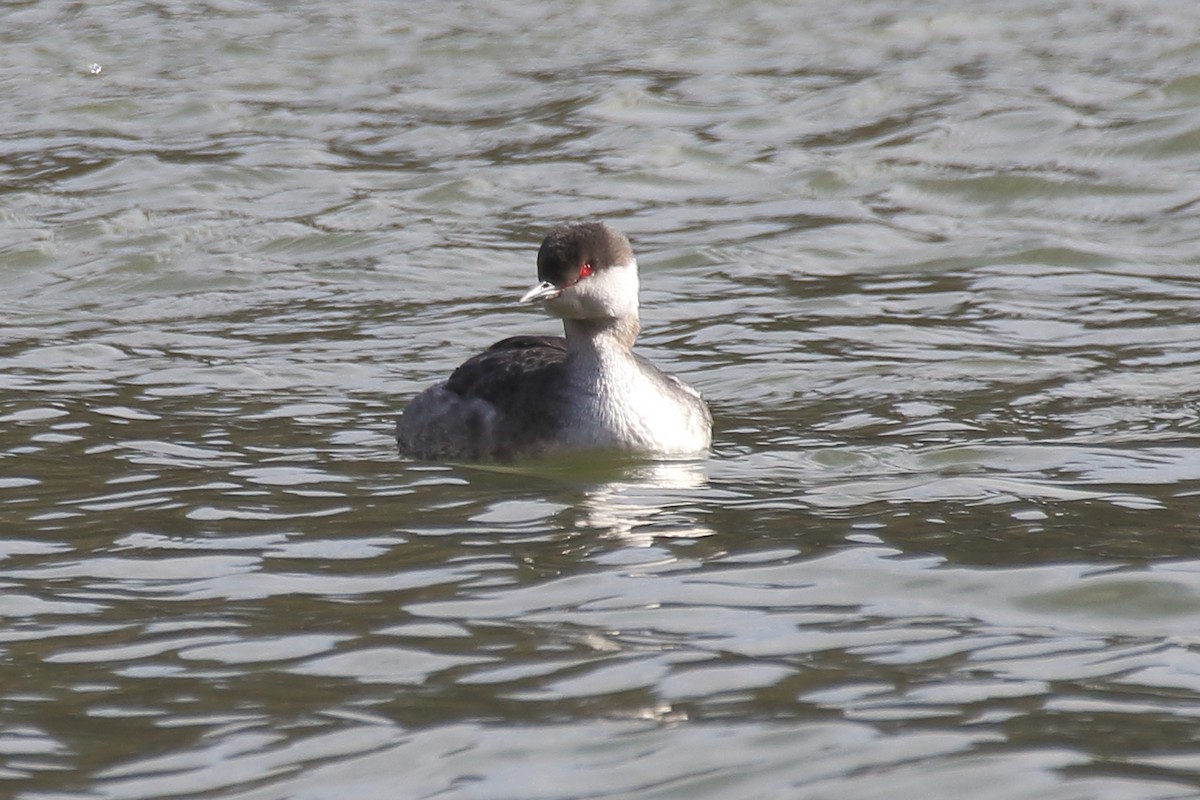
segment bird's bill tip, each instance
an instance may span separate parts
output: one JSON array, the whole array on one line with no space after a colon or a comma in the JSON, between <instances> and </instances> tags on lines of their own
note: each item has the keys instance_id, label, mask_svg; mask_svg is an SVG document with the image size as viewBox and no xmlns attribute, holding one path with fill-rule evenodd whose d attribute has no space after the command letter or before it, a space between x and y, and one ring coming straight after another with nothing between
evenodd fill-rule
<instances>
[{"instance_id":1,"label":"bird's bill tip","mask_svg":"<svg viewBox=\"0 0 1200 800\"><path fill-rule=\"evenodd\" d=\"M533 302L551 300L557 297L561 294L562 290L549 281L545 281L535 286L523 295L518 302L523 303L529 303Z\"/></svg>"}]
</instances>

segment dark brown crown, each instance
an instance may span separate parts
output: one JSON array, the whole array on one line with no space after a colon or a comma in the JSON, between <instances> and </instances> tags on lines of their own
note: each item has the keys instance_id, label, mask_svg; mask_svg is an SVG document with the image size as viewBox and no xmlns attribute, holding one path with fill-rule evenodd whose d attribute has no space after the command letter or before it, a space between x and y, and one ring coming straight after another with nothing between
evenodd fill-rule
<instances>
[{"instance_id":1,"label":"dark brown crown","mask_svg":"<svg viewBox=\"0 0 1200 800\"><path fill-rule=\"evenodd\" d=\"M595 272L610 266L630 263L634 259L632 248L627 238L618 231L601 222L565 223L556 227L545 238L539 250L537 260L539 280L563 286L577 279L582 264L590 264Z\"/></svg>"}]
</instances>

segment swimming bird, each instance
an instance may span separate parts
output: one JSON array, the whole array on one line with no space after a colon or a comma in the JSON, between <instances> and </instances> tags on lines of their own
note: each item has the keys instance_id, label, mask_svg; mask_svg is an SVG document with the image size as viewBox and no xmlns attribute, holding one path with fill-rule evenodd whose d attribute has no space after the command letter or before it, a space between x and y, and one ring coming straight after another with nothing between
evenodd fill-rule
<instances>
[{"instance_id":1,"label":"swimming bird","mask_svg":"<svg viewBox=\"0 0 1200 800\"><path fill-rule=\"evenodd\" d=\"M557 452L608 451L672 457L696 456L705 452L711 443L712 418L699 392L631 351L640 330L638 266L628 238L602 222L560 224L548 233L537 254L538 284L520 298L521 303L541 302L547 312L563 320L565 337L523 336L508 337L464 362L445 381L423 391L410 402L397 421L396 434L400 452L413 457L438 460L511 461Z\"/></svg>"}]
</instances>

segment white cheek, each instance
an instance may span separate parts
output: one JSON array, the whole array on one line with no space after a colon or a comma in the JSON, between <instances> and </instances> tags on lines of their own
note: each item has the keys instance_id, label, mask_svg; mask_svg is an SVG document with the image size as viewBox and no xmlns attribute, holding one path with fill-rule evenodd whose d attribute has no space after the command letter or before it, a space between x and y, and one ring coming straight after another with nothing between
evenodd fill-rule
<instances>
[{"instance_id":1,"label":"white cheek","mask_svg":"<svg viewBox=\"0 0 1200 800\"><path fill-rule=\"evenodd\" d=\"M637 314L639 282L635 266L609 269L584 279L567 289L558 297L545 303L545 309L556 317L581 319L619 317Z\"/></svg>"},{"instance_id":2,"label":"white cheek","mask_svg":"<svg viewBox=\"0 0 1200 800\"><path fill-rule=\"evenodd\" d=\"M586 316L580 303L578 295L569 289L558 297L544 303L545 310L554 316L562 318L581 318Z\"/></svg>"},{"instance_id":3,"label":"white cheek","mask_svg":"<svg viewBox=\"0 0 1200 800\"><path fill-rule=\"evenodd\" d=\"M604 316L626 316L637 313L639 284L636 269L620 268L608 271L595 277L593 285L589 287L587 295L597 313Z\"/></svg>"}]
</instances>

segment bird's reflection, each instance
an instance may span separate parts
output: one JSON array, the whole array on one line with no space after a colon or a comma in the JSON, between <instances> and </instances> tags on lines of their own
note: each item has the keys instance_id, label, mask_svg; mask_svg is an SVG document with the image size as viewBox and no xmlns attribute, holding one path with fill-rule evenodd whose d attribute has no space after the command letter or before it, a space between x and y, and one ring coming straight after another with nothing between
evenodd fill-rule
<instances>
[{"instance_id":1,"label":"bird's reflection","mask_svg":"<svg viewBox=\"0 0 1200 800\"><path fill-rule=\"evenodd\" d=\"M585 460L575 456L548 457L515 465L487 464L460 465L474 470L577 486L579 490L574 526L579 529L603 531L604 536L619 539L632 546L647 547L657 538L699 538L713 535L712 529L697 522L690 510L697 505L696 493L708 485L707 461L694 459L648 461L623 454L590 454Z\"/></svg>"},{"instance_id":2,"label":"bird's reflection","mask_svg":"<svg viewBox=\"0 0 1200 800\"><path fill-rule=\"evenodd\" d=\"M628 466L618 478L596 484L584 492L577 526L605 530L608 536L620 539L630 546L649 547L656 538L699 538L713 535L712 529L697 522L686 509L694 505L693 491L705 487L708 479L704 461L689 460L685 461L657 461Z\"/></svg>"}]
</instances>

